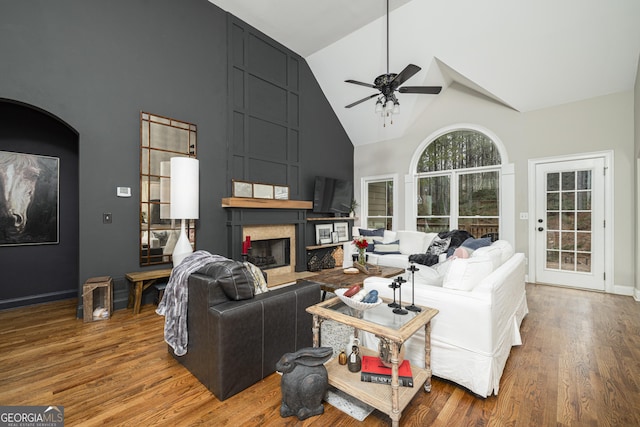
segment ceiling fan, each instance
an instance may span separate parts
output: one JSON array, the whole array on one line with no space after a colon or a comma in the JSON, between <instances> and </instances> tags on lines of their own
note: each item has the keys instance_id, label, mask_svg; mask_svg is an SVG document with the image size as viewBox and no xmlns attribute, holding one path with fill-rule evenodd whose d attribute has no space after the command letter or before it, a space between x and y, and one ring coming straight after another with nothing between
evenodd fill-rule
<instances>
[{"instance_id":1,"label":"ceiling fan","mask_svg":"<svg viewBox=\"0 0 640 427\"><path fill-rule=\"evenodd\" d=\"M345 106L345 108L350 108L377 96L375 111L386 116L399 113L399 103L395 93L438 94L442 88L441 86L399 86L421 70L419 66L412 64L407 65L400 73L389 73L389 0L387 0L387 56L387 73L376 77L373 84L361 82L354 80L345 80L345 82L372 88L380 91Z\"/></svg>"}]
</instances>

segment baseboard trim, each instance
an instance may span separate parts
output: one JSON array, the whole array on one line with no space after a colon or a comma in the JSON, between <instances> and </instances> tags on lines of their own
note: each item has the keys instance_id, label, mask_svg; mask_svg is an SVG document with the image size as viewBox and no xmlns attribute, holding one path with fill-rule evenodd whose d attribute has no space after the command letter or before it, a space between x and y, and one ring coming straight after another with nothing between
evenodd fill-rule
<instances>
[{"instance_id":1,"label":"baseboard trim","mask_svg":"<svg viewBox=\"0 0 640 427\"><path fill-rule=\"evenodd\" d=\"M78 298L78 290L76 289L47 293L11 299L0 300L0 310L3 310L33 305L61 300Z\"/></svg>"},{"instance_id":2,"label":"baseboard trim","mask_svg":"<svg viewBox=\"0 0 640 427\"><path fill-rule=\"evenodd\" d=\"M616 285L614 285L613 293L618 295L633 296L634 296L634 288L630 286ZM636 292L637 294L637 289Z\"/></svg>"}]
</instances>

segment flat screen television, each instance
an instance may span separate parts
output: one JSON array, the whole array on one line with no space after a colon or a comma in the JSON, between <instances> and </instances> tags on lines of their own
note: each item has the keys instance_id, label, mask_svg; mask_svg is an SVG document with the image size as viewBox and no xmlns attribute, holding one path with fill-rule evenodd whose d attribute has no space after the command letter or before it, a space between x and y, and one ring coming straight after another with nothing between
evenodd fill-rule
<instances>
[{"instance_id":1,"label":"flat screen television","mask_svg":"<svg viewBox=\"0 0 640 427\"><path fill-rule=\"evenodd\" d=\"M317 176L315 180L313 207L313 213L340 214L349 214L353 197L353 188L350 181L326 177Z\"/></svg>"}]
</instances>

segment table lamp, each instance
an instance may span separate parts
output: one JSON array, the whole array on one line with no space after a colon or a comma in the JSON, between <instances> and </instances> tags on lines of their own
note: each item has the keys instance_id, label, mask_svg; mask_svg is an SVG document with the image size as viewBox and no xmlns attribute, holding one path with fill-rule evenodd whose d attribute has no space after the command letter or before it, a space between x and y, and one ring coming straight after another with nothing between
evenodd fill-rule
<instances>
[{"instance_id":1,"label":"table lamp","mask_svg":"<svg viewBox=\"0 0 640 427\"><path fill-rule=\"evenodd\" d=\"M199 162L196 158L180 157L174 157L170 159L171 173L171 192L170 219L181 219L181 228L179 237L172 254L173 263L174 267L180 264L182 260L192 253L193 249L186 233L186 220L199 219Z\"/></svg>"}]
</instances>

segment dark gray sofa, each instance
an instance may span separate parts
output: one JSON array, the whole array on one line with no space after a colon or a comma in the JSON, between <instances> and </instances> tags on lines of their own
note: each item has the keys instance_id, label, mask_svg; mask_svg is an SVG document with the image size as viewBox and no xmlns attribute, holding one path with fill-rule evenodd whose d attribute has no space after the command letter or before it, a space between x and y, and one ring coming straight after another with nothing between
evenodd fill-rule
<instances>
[{"instance_id":1,"label":"dark gray sofa","mask_svg":"<svg viewBox=\"0 0 640 427\"><path fill-rule=\"evenodd\" d=\"M187 353L183 356L176 356L170 346L169 351L221 401L247 388L274 372L276 363L283 354L312 346L312 316L306 312L306 307L320 302L320 290L318 284L306 281L236 301L229 298L223 289L225 279L228 285L229 277L220 277L219 270L213 263L190 276L188 283L189 291L188 313L187 317L188 339ZM231 279L237 282L238 276Z\"/></svg>"}]
</instances>

